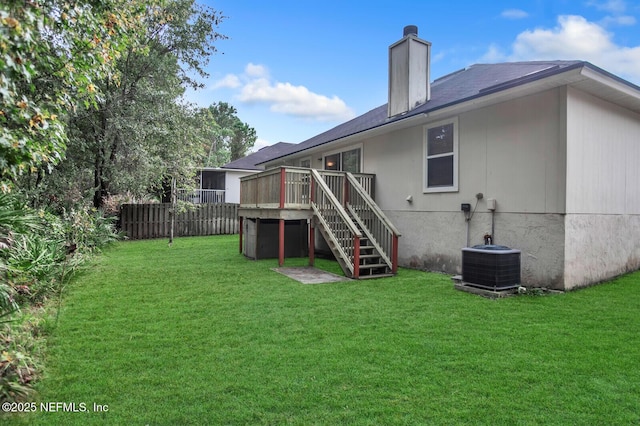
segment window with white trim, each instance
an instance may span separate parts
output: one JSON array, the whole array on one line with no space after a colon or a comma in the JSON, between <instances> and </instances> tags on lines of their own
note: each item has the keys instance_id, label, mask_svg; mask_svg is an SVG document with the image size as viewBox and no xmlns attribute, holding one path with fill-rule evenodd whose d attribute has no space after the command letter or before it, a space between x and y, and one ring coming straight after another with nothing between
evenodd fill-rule
<instances>
[{"instance_id":1,"label":"window with white trim","mask_svg":"<svg viewBox=\"0 0 640 426\"><path fill-rule=\"evenodd\" d=\"M454 192L458 190L458 127L457 119L453 119L425 127L424 156L424 192Z\"/></svg>"},{"instance_id":2,"label":"window with white trim","mask_svg":"<svg viewBox=\"0 0 640 426\"><path fill-rule=\"evenodd\" d=\"M310 157L306 157L308 158L301 159L299 165L300 167L309 168L311 167L311 159Z\"/></svg>"},{"instance_id":3,"label":"window with white trim","mask_svg":"<svg viewBox=\"0 0 640 426\"><path fill-rule=\"evenodd\" d=\"M333 153L324 157L324 169L329 170L346 171L354 173L361 173L361 147L349 150Z\"/></svg>"}]
</instances>

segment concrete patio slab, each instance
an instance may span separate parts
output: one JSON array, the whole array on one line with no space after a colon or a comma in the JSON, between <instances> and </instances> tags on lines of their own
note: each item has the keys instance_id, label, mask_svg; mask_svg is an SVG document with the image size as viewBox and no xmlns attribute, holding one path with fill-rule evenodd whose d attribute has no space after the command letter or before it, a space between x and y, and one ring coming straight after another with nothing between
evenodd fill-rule
<instances>
[{"instance_id":1,"label":"concrete patio slab","mask_svg":"<svg viewBox=\"0 0 640 426\"><path fill-rule=\"evenodd\" d=\"M345 281L351 281L351 279L312 267L282 267L278 268L272 268L272 270L305 284L314 284L329 283Z\"/></svg>"}]
</instances>

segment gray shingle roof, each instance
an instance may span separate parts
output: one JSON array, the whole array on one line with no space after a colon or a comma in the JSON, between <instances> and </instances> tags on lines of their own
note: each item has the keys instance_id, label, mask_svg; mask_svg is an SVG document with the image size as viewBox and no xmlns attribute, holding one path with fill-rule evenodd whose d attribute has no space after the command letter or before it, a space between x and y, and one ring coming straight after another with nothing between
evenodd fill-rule
<instances>
[{"instance_id":1,"label":"gray shingle roof","mask_svg":"<svg viewBox=\"0 0 640 426\"><path fill-rule=\"evenodd\" d=\"M220 168L229 169L258 170L262 170L265 168L258 165L260 164L274 158L278 158L286 154L295 144L283 142L279 142L273 145L267 146L254 153L248 155L242 158L235 160L224 165Z\"/></svg>"},{"instance_id":2,"label":"gray shingle roof","mask_svg":"<svg viewBox=\"0 0 640 426\"><path fill-rule=\"evenodd\" d=\"M431 100L403 115L387 118L387 104L382 105L370 111L296 145L289 146L288 150L263 161L268 161L311 148L351 135L424 113L433 111L509 88L576 68L588 66L606 74L608 73L584 61L533 61L529 62L516 62L493 64L477 64L437 79L431 85Z\"/></svg>"}]
</instances>

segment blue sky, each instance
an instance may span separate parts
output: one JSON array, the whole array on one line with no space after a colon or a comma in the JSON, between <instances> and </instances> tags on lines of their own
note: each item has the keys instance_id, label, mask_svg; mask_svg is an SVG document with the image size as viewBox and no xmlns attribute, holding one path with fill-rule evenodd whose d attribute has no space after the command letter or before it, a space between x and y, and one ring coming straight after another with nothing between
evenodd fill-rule
<instances>
[{"instance_id":1,"label":"blue sky","mask_svg":"<svg viewBox=\"0 0 640 426\"><path fill-rule=\"evenodd\" d=\"M418 25L419 37L432 42L431 75L434 79L476 63L553 59L586 60L640 86L640 1L610 0L538 0L481 2L470 0L427 1L271 0L198 0L227 16L217 30L230 38L216 43L219 53L212 57L207 69L210 75L201 91L187 93L187 99L204 107L216 102L227 102L236 107L240 119L256 129L258 137L254 150L280 141L298 143L385 103L387 98L388 47L401 38L404 25Z\"/></svg>"}]
</instances>

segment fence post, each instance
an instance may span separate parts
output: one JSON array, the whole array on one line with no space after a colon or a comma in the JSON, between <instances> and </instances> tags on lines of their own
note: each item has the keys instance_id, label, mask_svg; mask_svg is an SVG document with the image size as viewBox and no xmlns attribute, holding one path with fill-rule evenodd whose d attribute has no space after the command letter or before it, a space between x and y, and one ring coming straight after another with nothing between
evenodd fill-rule
<instances>
[{"instance_id":1,"label":"fence post","mask_svg":"<svg viewBox=\"0 0 640 426\"><path fill-rule=\"evenodd\" d=\"M169 244L172 245L174 237L175 221L177 198L176 180L175 176L172 176L171 193L171 205L170 216L171 220L170 231L170 237Z\"/></svg>"},{"instance_id":2,"label":"fence post","mask_svg":"<svg viewBox=\"0 0 640 426\"><path fill-rule=\"evenodd\" d=\"M242 253L243 251L243 218L241 215L239 219L240 224L239 231L239 253Z\"/></svg>"}]
</instances>

